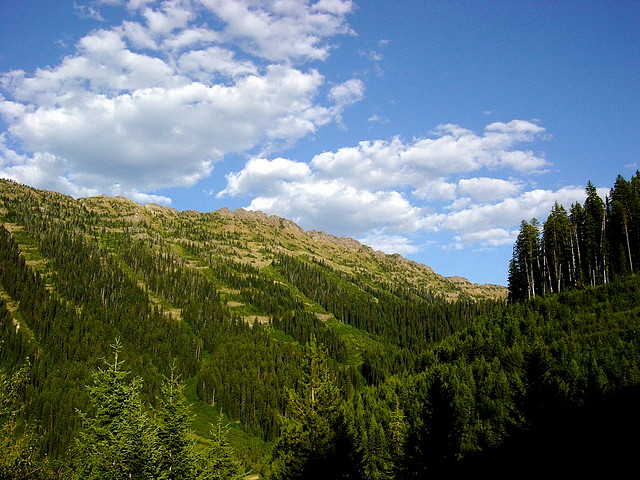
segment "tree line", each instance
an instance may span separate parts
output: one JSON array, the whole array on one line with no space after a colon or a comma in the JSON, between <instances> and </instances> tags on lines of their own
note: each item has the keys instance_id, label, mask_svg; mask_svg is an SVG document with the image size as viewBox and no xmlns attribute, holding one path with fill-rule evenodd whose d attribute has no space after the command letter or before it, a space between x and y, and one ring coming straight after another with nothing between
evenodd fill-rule
<instances>
[{"instance_id":1,"label":"tree line","mask_svg":"<svg viewBox=\"0 0 640 480\"><path fill-rule=\"evenodd\" d=\"M508 274L509 298L515 301L551 292L557 293L568 287L593 286L610 282L614 277L636 273L640 263L640 171L628 181L619 174L609 194L603 200L592 183L588 182L584 204L574 203L568 211L562 205L555 203L546 221L541 226L537 219L523 220L514 246Z\"/></svg>"}]
</instances>

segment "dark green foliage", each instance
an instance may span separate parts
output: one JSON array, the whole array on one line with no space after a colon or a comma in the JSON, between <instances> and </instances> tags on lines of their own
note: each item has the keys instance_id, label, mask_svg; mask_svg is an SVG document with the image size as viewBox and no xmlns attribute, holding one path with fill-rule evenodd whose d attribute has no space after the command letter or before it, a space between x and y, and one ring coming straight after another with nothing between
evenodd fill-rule
<instances>
[{"instance_id":1,"label":"dark green foliage","mask_svg":"<svg viewBox=\"0 0 640 480\"><path fill-rule=\"evenodd\" d=\"M239 480L245 478L245 471L241 463L234 458L232 447L227 442L227 428L222 426L221 417L211 433L212 440L204 447L198 445L189 428L190 414L182 386L175 374L175 365L172 365L170 377L164 380L159 406L153 417L140 400L141 378L128 379L129 373L122 370L123 361L118 358L121 347L118 341L114 347L114 361L93 374L94 382L89 388L95 412L91 415L81 413L83 425L73 449L74 459L74 478L85 479L103 479L114 478L182 480Z\"/></svg>"},{"instance_id":2,"label":"dark green foliage","mask_svg":"<svg viewBox=\"0 0 640 480\"><path fill-rule=\"evenodd\" d=\"M159 473L156 478L164 480L177 480L194 478L195 442L189 429L190 417L189 408L183 390L183 386L179 381L174 362L172 366L170 376L164 380L158 409L156 413L157 429L157 450L156 454L159 458L158 465Z\"/></svg>"},{"instance_id":3,"label":"dark green foliage","mask_svg":"<svg viewBox=\"0 0 640 480\"><path fill-rule=\"evenodd\" d=\"M279 316L273 316L271 324L276 328L283 331L291 336L301 343L306 343L310 341L312 336L316 337L320 343L326 347L328 352L329 356L339 362L346 362L348 354L346 346L338 334L332 329L328 327L313 313L302 310L286 312Z\"/></svg>"},{"instance_id":4,"label":"dark green foliage","mask_svg":"<svg viewBox=\"0 0 640 480\"><path fill-rule=\"evenodd\" d=\"M545 284L543 280L543 269L541 263L540 227L537 219L533 218L530 222L522 221L519 234L513 249L513 256L509 268L509 276L508 280L511 300L522 298L532 299L537 294L544 293Z\"/></svg>"},{"instance_id":5,"label":"dark green foliage","mask_svg":"<svg viewBox=\"0 0 640 480\"><path fill-rule=\"evenodd\" d=\"M83 426L74 449L75 476L84 479L120 479L124 478L143 479L155 479L158 473L158 466L172 460L161 455L174 453L173 438L164 438L166 451L160 451L154 424L141 403L141 388L142 382L140 378L128 379L129 373L122 369L123 361L118 357L122 346L117 342L113 362L106 364L104 369L99 369L93 376L93 384L88 389L95 411L93 415L81 414Z\"/></svg>"},{"instance_id":6,"label":"dark green foliage","mask_svg":"<svg viewBox=\"0 0 640 480\"><path fill-rule=\"evenodd\" d=\"M591 181L585 189L586 197L584 205L572 204L569 214L560 204L555 204L541 231L534 219L530 222L523 221L513 251L513 256L509 266L509 298L514 301L531 298L550 292L559 292L568 287L594 286L610 282L613 278L633 273L640 255L640 171L628 181L618 176L609 196L603 201Z\"/></svg>"},{"instance_id":7,"label":"dark green foliage","mask_svg":"<svg viewBox=\"0 0 640 480\"><path fill-rule=\"evenodd\" d=\"M196 468L196 480L242 480L247 476L244 468L240 462L234 459L233 454L233 450L227 441L229 430L228 425L223 425L222 421L222 417L219 417L217 424L213 425L211 431L211 441L199 454L198 458L193 463ZM188 478L186 477L176 477L179 478Z\"/></svg>"},{"instance_id":8,"label":"dark green foliage","mask_svg":"<svg viewBox=\"0 0 640 480\"><path fill-rule=\"evenodd\" d=\"M352 478L353 464L349 462L348 454L350 445L346 430L345 420L341 407L341 395L327 364L328 360L325 352L317 347L313 336L310 342L305 348L302 376L295 390L289 388L281 435L275 447L268 478L276 480Z\"/></svg>"},{"instance_id":9,"label":"dark green foliage","mask_svg":"<svg viewBox=\"0 0 640 480\"><path fill-rule=\"evenodd\" d=\"M440 438L438 449L448 446L461 458L498 446L517 431L525 431L544 421L546 416L562 415L589 405L595 405L623 388L640 382L638 367L638 322L640 281L637 277L586 291L567 291L558 296L537 298L526 305L512 305L495 318L482 321L444 341L435 351L432 366L425 371L424 385L419 382L413 389L424 392L423 415L416 418L415 425L423 421L425 426L416 431L417 439ZM437 407L440 411L436 425L444 421L445 426L433 432L433 423L422 419ZM424 454L433 451L433 442L429 441L424 448ZM451 459L446 451L439 456L441 460ZM441 373L443 366L449 369L444 377ZM446 432L445 442L437 431ZM425 455L414 454L414 458L423 459Z\"/></svg>"},{"instance_id":10,"label":"dark green foliage","mask_svg":"<svg viewBox=\"0 0 640 480\"><path fill-rule=\"evenodd\" d=\"M259 329L247 332L247 338L235 337L234 342L221 341L212 349L213 355L204 360L200 371L197 376L197 389L199 397L217 407L233 418L237 419L246 430L269 440L277 439L279 425L278 416L284 404L284 389L292 386L299 375L300 352L289 345L281 345L270 338L264 329L260 336Z\"/></svg>"},{"instance_id":11,"label":"dark green foliage","mask_svg":"<svg viewBox=\"0 0 640 480\"><path fill-rule=\"evenodd\" d=\"M317 302L341 321L379 337L400 347L415 351L423 349L430 343L445 337L455 331L468 325L475 316L490 311L495 303L466 300L449 302L422 291L389 291L372 285L357 278L350 277L335 270L322 262L310 262L288 255L279 255L273 266L290 282L311 299Z\"/></svg>"},{"instance_id":12,"label":"dark green foliage","mask_svg":"<svg viewBox=\"0 0 640 480\"><path fill-rule=\"evenodd\" d=\"M42 459L38 454L37 449L36 438L31 426L20 421L19 415L24 407L21 397L26 384L29 379L31 365L28 361L21 368L10 375L0 368L0 480L51 480L65 477L65 470L46 459Z\"/></svg>"},{"instance_id":13,"label":"dark green foliage","mask_svg":"<svg viewBox=\"0 0 640 480\"><path fill-rule=\"evenodd\" d=\"M178 359L176 372L187 377L198 376L198 393L240 421L248 430L269 440L278 435L278 414L283 405L282 386L295 381L298 368L295 349L273 342L269 332L259 327L251 328L225 305L213 279L224 279L230 287L241 289L244 300L252 301L260 313L294 315L299 319L306 318L304 330L296 334L290 326L284 328L302 340L313 333L328 344L334 358L345 358L345 348L340 339L314 316L304 311L304 305L279 284L258 276L258 271L232 261L221 263L207 255L211 276L188 266L160 236L152 242L132 237L133 229L89 234L87 230L95 219L78 204L65 197L57 198L55 204L39 203L27 193L17 201L5 199L8 219L25 226L19 232L32 246L32 251L47 259L44 274L38 275L26 264L13 235L3 229L0 233L6 246L1 250L0 279L10 297L20 303L18 314L33 334L32 342L25 342L22 332L10 334L12 362L18 362L31 349L41 346L47 357L39 357L35 386L36 392L28 406L29 414L54 427L45 430L42 450L57 455L64 452L76 426L75 409L87 410L88 398L81 386L88 378L87 365L96 365L109 351L109 339L121 337L132 368L143 380L143 397L148 400L158 397L161 389L160 377L174 358ZM50 221L50 211L76 220L73 225ZM200 250L182 241L182 248L192 253ZM9 317L3 325L10 332L12 323ZM54 411L50 405L64 405Z\"/></svg>"},{"instance_id":14,"label":"dark green foliage","mask_svg":"<svg viewBox=\"0 0 640 480\"><path fill-rule=\"evenodd\" d=\"M542 246L545 283L550 291L558 293L564 285L571 283L575 273L572 256L571 221L565 209L557 203L555 203L548 218L544 223L543 228Z\"/></svg>"}]
</instances>

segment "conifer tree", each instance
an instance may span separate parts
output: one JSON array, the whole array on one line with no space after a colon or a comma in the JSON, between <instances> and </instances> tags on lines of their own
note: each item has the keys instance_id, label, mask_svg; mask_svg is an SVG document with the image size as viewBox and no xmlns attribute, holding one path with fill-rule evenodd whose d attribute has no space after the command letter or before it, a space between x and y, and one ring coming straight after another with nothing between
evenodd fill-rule
<instances>
[{"instance_id":1,"label":"conifer tree","mask_svg":"<svg viewBox=\"0 0 640 480\"><path fill-rule=\"evenodd\" d=\"M511 300L519 300L525 298L534 298L536 294L541 292L541 271L540 256L539 223L535 218L528 222L523 220L521 223L520 231L513 249L513 255L509 269L509 276L510 296Z\"/></svg>"},{"instance_id":2,"label":"conifer tree","mask_svg":"<svg viewBox=\"0 0 640 480\"><path fill-rule=\"evenodd\" d=\"M84 424L77 440L75 454L77 478L101 480L140 479L155 479L157 474L157 448L155 431L150 418L143 408L140 397L141 381L139 377L127 380L129 373L122 369L123 361L118 358L123 345L117 340L114 346L114 359L112 363L106 363L106 368L97 370L93 376L93 384L88 388L92 402L95 408L95 414L79 413Z\"/></svg>"},{"instance_id":3,"label":"conifer tree","mask_svg":"<svg viewBox=\"0 0 640 480\"><path fill-rule=\"evenodd\" d=\"M22 368L10 375L0 368L0 479L25 480L30 479L45 478L47 473L43 470L46 466L37 454L33 435L28 425L25 432L17 433L21 428L18 418L23 406L19 400L20 392L27 381L30 364L28 359Z\"/></svg>"},{"instance_id":4,"label":"conifer tree","mask_svg":"<svg viewBox=\"0 0 640 480\"><path fill-rule=\"evenodd\" d=\"M393 469L395 473L402 468L401 462L405 454L405 447L407 431L408 426L407 425L404 412L400 405L399 399L396 399L395 406L391 413L391 421L389 425L389 448L391 457L393 464Z\"/></svg>"},{"instance_id":5,"label":"conifer tree","mask_svg":"<svg viewBox=\"0 0 640 480\"><path fill-rule=\"evenodd\" d=\"M619 174L610 195L610 214L608 217L609 228L608 229L608 235L610 242L612 267L616 273L626 274L630 273L634 273L634 233L633 218L639 213L634 208L634 193L632 187L632 182L628 182Z\"/></svg>"},{"instance_id":6,"label":"conifer tree","mask_svg":"<svg viewBox=\"0 0 640 480\"><path fill-rule=\"evenodd\" d=\"M302 377L297 390L288 390L287 415L283 419L282 433L279 441L274 450L271 467L268 477L273 480L323 479L348 478L349 473L344 456L347 452L344 447L344 424L340 408L341 396L328 367L326 352L316 346L314 335L305 348Z\"/></svg>"},{"instance_id":7,"label":"conifer tree","mask_svg":"<svg viewBox=\"0 0 640 480\"><path fill-rule=\"evenodd\" d=\"M241 480L245 478L246 474L245 470L241 462L233 458L233 450L228 441L229 426L222 423L222 415L220 415L216 425L212 425L211 433L212 439L208 446L202 451L197 462L198 470L196 480Z\"/></svg>"},{"instance_id":8,"label":"conifer tree","mask_svg":"<svg viewBox=\"0 0 640 480\"><path fill-rule=\"evenodd\" d=\"M183 387L176 372L175 360L171 368L170 377L165 379L162 389L162 395L160 399L160 407L157 413L158 429L159 471L158 478L164 480L187 480L195 478L195 446L188 426L190 418L188 406L183 391Z\"/></svg>"},{"instance_id":9,"label":"conifer tree","mask_svg":"<svg viewBox=\"0 0 640 480\"><path fill-rule=\"evenodd\" d=\"M527 285L526 278L523 267L519 261L519 256L516 250L516 246L514 246L514 253L512 259L510 260L508 274L508 288L509 292L508 297L509 301L518 301L526 298L527 292Z\"/></svg>"},{"instance_id":10,"label":"conifer tree","mask_svg":"<svg viewBox=\"0 0 640 480\"><path fill-rule=\"evenodd\" d=\"M586 188L587 197L584 204L584 253L585 269L590 283L593 287L597 284L607 282L607 265L605 228L606 222L606 216L605 203L598 194L594 185L589 181Z\"/></svg>"},{"instance_id":11,"label":"conifer tree","mask_svg":"<svg viewBox=\"0 0 640 480\"><path fill-rule=\"evenodd\" d=\"M571 253L570 249L571 241L571 224L565 208L556 202L552 208L550 215L543 225L543 237L542 241L544 256L545 276L545 280L548 284L551 292L559 292L563 286L572 281L571 274Z\"/></svg>"}]
</instances>

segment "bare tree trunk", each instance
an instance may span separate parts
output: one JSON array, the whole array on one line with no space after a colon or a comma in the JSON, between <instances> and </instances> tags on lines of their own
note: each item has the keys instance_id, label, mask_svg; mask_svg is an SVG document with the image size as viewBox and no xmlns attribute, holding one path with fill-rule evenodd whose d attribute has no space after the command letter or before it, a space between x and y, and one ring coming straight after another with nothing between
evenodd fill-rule
<instances>
[{"instance_id":1,"label":"bare tree trunk","mask_svg":"<svg viewBox=\"0 0 640 480\"><path fill-rule=\"evenodd\" d=\"M576 272L576 268L575 255L573 241L573 235L570 235L571 258L571 265L569 271L569 281L571 284L575 283Z\"/></svg>"},{"instance_id":2,"label":"bare tree trunk","mask_svg":"<svg viewBox=\"0 0 640 480\"><path fill-rule=\"evenodd\" d=\"M607 272L607 253L605 250L606 221L606 209L602 218L601 231L601 235L600 248L602 259L603 281L604 284L608 283Z\"/></svg>"},{"instance_id":3,"label":"bare tree trunk","mask_svg":"<svg viewBox=\"0 0 640 480\"><path fill-rule=\"evenodd\" d=\"M625 221L625 232L627 244L627 248L629 261L630 268L632 275L634 272L632 259L630 246L627 223Z\"/></svg>"},{"instance_id":4,"label":"bare tree trunk","mask_svg":"<svg viewBox=\"0 0 640 480\"><path fill-rule=\"evenodd\" d=\"M578 234L578 227L579 226L575 225L573 234L574 233L576 244L576 249L578 264L577 262L576 277L576 282L578 278L582 267L581 259L580 246Z\"/></svg>"}]
</instances>

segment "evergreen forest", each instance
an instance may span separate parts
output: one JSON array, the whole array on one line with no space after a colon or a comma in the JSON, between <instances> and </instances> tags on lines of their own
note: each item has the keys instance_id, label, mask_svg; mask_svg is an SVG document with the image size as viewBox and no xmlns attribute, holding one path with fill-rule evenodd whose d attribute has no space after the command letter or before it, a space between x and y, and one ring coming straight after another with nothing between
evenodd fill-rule
<instances>
[{"instance_id":1,"label":"evergreen forest","mask_svg":"<svg viewBox=\"0 0 640 480\"><path fill-rule=\"evenodd\" d=\"M401 480L484 473L505 477L520 474L619 474L632 466L638 448L632 439L640 423L640 205L640 172L627 181L620 175L604 200L589 181L584 205L554 205L546 221L523 220L508 266L508 288L442 277L427 267L394 255L385 255L352 240L301 229L287 219L246 211L186 212L104 196L77 199L0 179L0 479L342 479Z\"/></svg>"}]
</instances>

